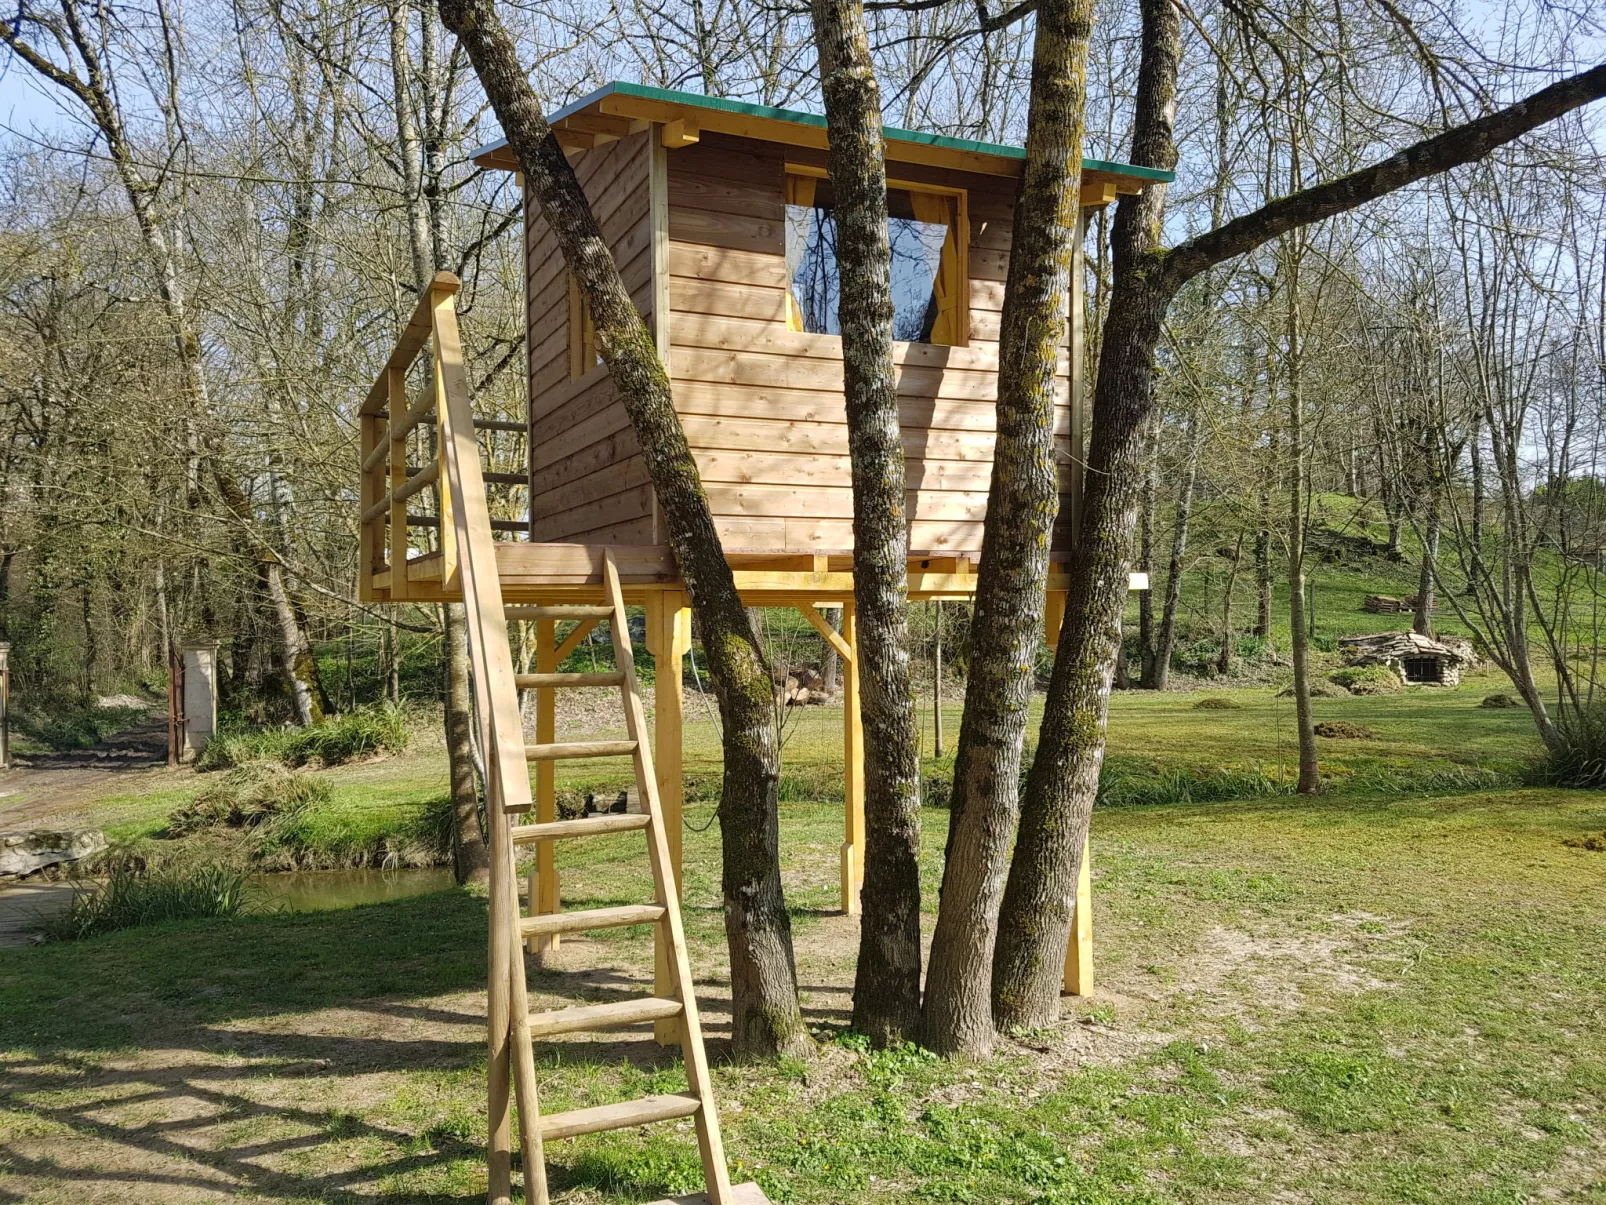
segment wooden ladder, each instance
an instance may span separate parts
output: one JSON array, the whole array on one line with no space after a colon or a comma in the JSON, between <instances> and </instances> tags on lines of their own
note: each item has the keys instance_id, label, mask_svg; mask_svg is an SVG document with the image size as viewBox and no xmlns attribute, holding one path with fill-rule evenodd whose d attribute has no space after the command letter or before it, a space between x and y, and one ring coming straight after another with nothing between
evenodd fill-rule
<instances>
[{"instance_id":1,"label":"wooden ladder","mask_svg":"<svg viewBox=\"0 0 1606 1205\"><path fill-rule=\"evenodd\" d=\"M519 618L608 621L617 669L607 673L515 673L454 303L454 282L431 290L429 324L434 344L434 380L452 536L467 618L476 707L485 758L491 865L488 978L489 1203L511 1205L510 1087L516 1090L526 1202L549 1205L544 1142L682 1118L694 1120L710 1205L763 1202L755 1185L730 1185L690 969L673 869L648 742L618 571L611 550L603 552L603 605L517 607ZM676 1023L688 1080L688 1091L541 1116L534 1071L533 1038L631 1025L651 1020ZM530 1015L521 939L645 923L655 924L669 957L670 990L666 996L578 1006ZM652 903L519 917L514 847L543 841L644 831L655 886ZM515 825L531 808L529 762L628 755L632 758L642 812ZM618 686L626 720L627 740L525 745L517 694L520 688Z\"/></svg>"}]
</instances>

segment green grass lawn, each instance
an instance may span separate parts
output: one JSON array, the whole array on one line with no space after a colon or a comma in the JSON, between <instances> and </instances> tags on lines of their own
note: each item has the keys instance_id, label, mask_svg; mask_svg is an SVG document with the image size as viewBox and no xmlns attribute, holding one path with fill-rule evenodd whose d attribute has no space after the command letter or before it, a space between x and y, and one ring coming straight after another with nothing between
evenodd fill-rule
<instances>
[{"instance_id":1,"label":"green grass lawn","mask_svg":"<svg viewBox=\"0 0 1606 1205\"><path fill-rule=\"evenodd\" d=\"M1525 713L1477 708L1493 680L1454 691L1317 701L1317 716L1367 725L1377 740L1322 742L1335 791L1312 801L1284 796L1099 809L1094 832L1098 997L1068 1002L1063 1024L1011 1040L986 1064L946 1064L914 1049L871 1054L845 1032L855 944L853 923L834 913L841 804L830 801L842 715L809 708L788 739L788 774L825 800L784 803L781 844L806 1014L821 1045L815 1061L738 1067L721 1058L729 1020L716 826L686 833L686 910L733 1168L781 1202L1280 1203L1606 1201L1606 855L1563 843L1606 828L1606 797L1512 786L1535 741ZM336 912L179 923L66 945L0 952L0 1195L19 1201L469 1201L482 1199L484 902L456 891ZM1194 695L1120 695L1112 711L1112 759L1151 773L1293 766L1291 706L1265 690L1230 692L1241 710L1196 711ZM565 1205L645 1201L698 1186L691 1134L669 1127L553 1144L553 1180ZM541 1045L543 1102L555 1110L681 1086L673 1052L613 1035ZM639 931L616 931L570 942L530 978L537 1008L647 990L651 950ZM638 901L647 888L638 838L561 846L566 906ZM343 810L402 813L445 785L435 752L333 770ZM928 808L925 833L928 931L948 814ZM716 773L713 733L702 723L688 733L688 773ZM108 800L120 824L147 824L174 801ZM1423 768L1488 771L1501 784L1468 793ZM565 767L568 787L604 782ZM694 802L687 820L704 826L712 807Z\"/></svg>"}]
</instances>

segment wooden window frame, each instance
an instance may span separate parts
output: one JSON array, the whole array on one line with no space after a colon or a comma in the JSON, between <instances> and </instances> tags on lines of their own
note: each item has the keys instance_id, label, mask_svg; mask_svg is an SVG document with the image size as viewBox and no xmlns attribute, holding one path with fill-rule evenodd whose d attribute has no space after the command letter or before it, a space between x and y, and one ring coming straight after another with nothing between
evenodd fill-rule
<instances>
[{"instance_id":1,"label":"wooden window frame","mask_svg":"<svg viewBox=\"0 0 1606 1205\"><path fill-rule=\"evenodd\" d=\"M578 380L596 367L601 361L596 349L595 328L590 308L582 294L577 279L572 271L567 271L569 353L569 374L571 380Z\"/></svg>"},{"instance_id":2,"label":"wooden window frame","mask_svg":"<svg viewBox=\"0 0 1606 1205\"><path fill-rule=\"evenodd\" d=\"M970 230L968 211L968 189L888 177L887 188L951 198L954 204L954 223L953 227L956 285L959 299L954 340L950 343L927 346L969 347L971 335L969 252ZM828 169L810 164L786 162L785 175L829 180ZM787 294L791 296L791 282L787 281Z\"/></svg>"}]
</instances>

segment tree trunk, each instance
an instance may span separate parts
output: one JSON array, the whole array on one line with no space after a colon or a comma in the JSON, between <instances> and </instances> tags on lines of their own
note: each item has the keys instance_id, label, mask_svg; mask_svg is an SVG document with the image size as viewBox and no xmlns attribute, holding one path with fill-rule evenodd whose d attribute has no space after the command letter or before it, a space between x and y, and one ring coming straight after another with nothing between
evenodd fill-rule
<instances>
[{"instance_id":1,"label":"tree trunk","mask_svg":"<svg viewBox=\"0 0 1606 1205\"><path fill-rule=\"evenodd\" d=\"M306 726L321 722L324 716L319 697L321 690L315 693L310 683L317 679L316 662L306 641L284 583L282 569L276 561L268 561L263 566L264 582L273 607L280 639L280 652L285 671L286 683L299 723Z\"/></svg>"},{"instance_id":2,"label":"tree trunk","mask_svg":"<svg viewBox=\"0 0 1606 1205\"><path fill-rule=\"evenodd\" d=\"M1184 561L1186 552L1197 473L1198 460L1203 438L1203 425L1201 417L1196 415L1192 421L1178 492L1172 543L1168 565L1166 594L1161 623L1155 646L1151 688L1164 691L1168 685L1170 663L1174 649Z\"/></svg>"},{"instance_id":3,"label":"tree trunk","mask_svg":"<svg viewBox=\"0 0 1606 1205\"><path fill-rule=\"evenodd\" d=\"M1297 790L1301 795L1315 795L1321 790L1318 756L1310 697L1309 658L1309 632L1307 627L1304 552L1306 524L1305 506L1307 455L1304 443L1303 386L1303 340L1299 269L1303 247L1288 247L1285 258L1287 307L1286 354L1288 405L1289 490L1288 573L1294 699L1300 763Z\"/></svg>"},{"instance_id":4,"label":"tree trunk","mask_svg":"<svg viewBox=\"0 0 1606 1205\"><path fill-rule=\"evenodd\" d=\"M454 829L453 856L455 877L458 884L489 882L490 851L481 822L473 743L473 695L470 675L466 615L462 605L443 606L446 676L445 723Z\"/></svg>"},{"instance_id":5,"label":"tree trunk","mask_svg":"<svg viewBox=\"0 0 1606 1205\"><path fill-rule=\"evenodd\" d=\"M1045 602L1050 536L1059 503L1052 431L1056 365L1066 340L1070 282L1080 225L1080 185L1086 97L1086 61L1093 17L1092 0L1048 0L1037 11L1025 162L1018 189L1000 338L996 446L970 641L966 698L957 747L947 856L925 997L926 1042L942 1054L980 1056L991 1050L996 1034L989 992L1000 896L1018 810L1020 759Z\"/></svg>"},{"instance_id":6,"label":"tree trunk","mask_svg":"<svg viewBox=\"0 0 1606 1205\"><path fill-rule=\"evenodd\" d=\"M1140 499L1138 557L1137 570L1148 577L1151 588L1140 593L1138 601L1139 671L1139 688L1153 690L1156 666L1153 592L1154 532L1158 491L1159 417L1157 412L1153 417L1146 441Z\"/></svg>"},{"instance_id":7,"label":"tree trunk","mask_svg":"<svg viewBox=\"0 0 1606 1205\"><path fill-rule=\"evenodd\" d=\"M1116 277L1101 345L1081 531L1070 565L1067 609L1003 903L994 973L994 1007L1000 1026L1033 1026L1055 1019L1080 861L1104 752L1108 699L1138 496L1140 433L1153 408L1156 349L1170 301L1184 284L1203 271L1300 227L1351 210L1418 180L1475 159L1606 92L1606 65L1562 80L1512 105L1420 142L1361 170L1278 199L1166 252L1159 247L1166 188L1159 183L1119 202L1113 238ZM1131 163L1169 169L1176 161L1174 134L1181 17L1175 0L1139 0L1142 25Z\"/></svg>"},{"instance_id":8,"label":"tree trunk","mask_svg":"<svg viewBox=\"0 0 1606 1205\"><path fill-rule=\"evenodd\" d=\"M832 644L822 639L823 650L822 657L822 673L823 689L828 695L836 692L839 684L840 658ZM842 611L840 607L821 610L832 630L840 632Z\"/></svg>"},{"instance_id":9,"label":"tree trunk","mask_svg":"<svg viewBox=\"0 0 1606 1205\"><path fill-rule=\"evenodd\" d=\"M892 345L894 311L880 97L860 0L813 0L812 13L829 137L829 173L834 190L845 394L854 505L854 586L865 754L865 858L859 946L853 1000L853 1027L880 1045L897 1044L915 1035L919 1019L921 958L919 853L920 849L919 735L910 680L904 461Z\"/></svg>"},{"instance_id":10,"label":"tree trunk","mask_svg":"<svg viewBox=\"0 0 1606 1205\"><path fill-rule=\"evenodd\" d=\"M1080 533L1071 555L1066 611L1002 906L992 980L994 1014L1000 1028L1038 1026L1056 1020L1080 863L1103 759L1110 685L1127 587L1127 569L1141 486L1143 434L1154 410L1155 355L1173 288L1166 282L1156 255L1163 222L1165 185L1151 183L1140 195L1119 200L1112 236L1115 275L1099 357ZM1168 169L1175 163L1174 121L1181 18L1172 0L1140 0L1143 29L1140 70L1134 112L1132 163Z\"/></svg>"},{"instance_id":11,"label":"tree trunk","mask_svg":"<svg viewBox=\"0 0 1606 1205\"><path fill-rule=\"evenodd\" d=\"M1435 485L1430 487L1430 495L1422 535L1422 550L1420 558L1418 587L1413 619L1413 632L1431 638L1434 633L1433 613L1435 606L1435 579L1440 539L1440 508Z\"/></svg>"},{"instance_id":12,"label":"tree trunk","mask_svg":"<svg viewBox=\"0 0 1606 1205\"><path fill-rule=\"evenodd\" d=\"M1245 533L1240 529L1235 544L1223 593L1220 647L1216 668L1219 675L1226 676L1231 672L1234 649L1233 620L1234 587L1241 564Z\"/></svg>"},{"instance_id":13,"label":"tree trunk","mask_svg":"<svg viewBox=\"0 0 1606 1205\"><path fill-rule=\"evenodd\" d=\"M632 422L704 644L721 708L724 762L720 817L722 829L722 885L732 972L732 1047L736 1055L805 1054L813 1048L800 1012L790 926L780 876L777 790L780 764L771 672L737 592L692 454L672 402L670 383L654 341L625 288L582 188L548 125L512 41L488 0L443 0L441 18L466 49L521 168L524 178L591 310L599 349Z\"/></svg>"}]
</instances>

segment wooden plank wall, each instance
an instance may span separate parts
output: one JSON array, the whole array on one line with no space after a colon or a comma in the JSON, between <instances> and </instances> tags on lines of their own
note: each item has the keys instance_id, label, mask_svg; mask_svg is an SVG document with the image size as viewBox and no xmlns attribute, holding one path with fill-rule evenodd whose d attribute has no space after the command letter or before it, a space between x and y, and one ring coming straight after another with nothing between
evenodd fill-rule
<instances>
[{"instance_id":1,"label":"wooden plank wall","mask_svg":"<svg viewBox=\"0 0 1606 1205\"><path fill-rule=\"evenodd\" d=\"M668 152L671 369L676 400L728 551L844 552L852 549L852 496L839 338L788 331L785 324L784 163L824 163L824 153L706 133L699 144ZM897 164L894 178L967 188L970 220L971 340L968 347L896 345L911 520L910 553L937 555L980 552L992 455L999 323L1006 274L1015 181L1006 178L956 173ZM1060 367L1062 402L1055 415L1062 462L1069 445L1069 358Z\"/></svg>"},{"instance_id":2,"label":"wooden plank wall","mask_svg":"<svg viewBox=\"0 0 1606 1205\"><path fill-rule=\"evenodd\" d=\"M527 210L526 252L533 492L531 538L536 541L605 544L650 544L658 542L651 488L629 419L605 367L593 367L577 380L570 380L567 270L539 210ZM651 141L647 131L572 156L576 173L590 200L626 283L643 315L652 322L653 273L650 201Z\"/></svg>"}]
</instances>

